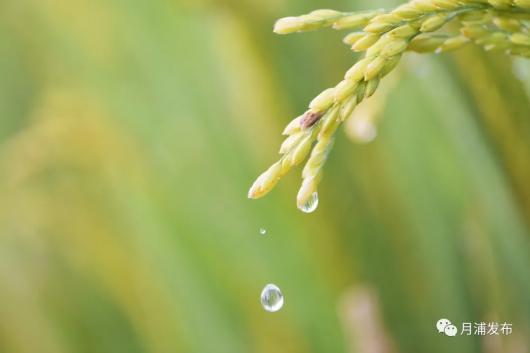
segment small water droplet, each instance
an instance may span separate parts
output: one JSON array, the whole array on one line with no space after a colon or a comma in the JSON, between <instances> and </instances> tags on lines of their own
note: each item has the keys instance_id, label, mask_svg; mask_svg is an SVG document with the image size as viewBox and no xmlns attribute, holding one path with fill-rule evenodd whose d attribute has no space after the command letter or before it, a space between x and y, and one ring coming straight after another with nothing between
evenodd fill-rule
<instances>
[{"instance_id":1,"label":"small water droplet","mask_svg":"<svg viewBox=\"0 0 530 353\"><path fill-rule=\"evenodd\" d=\"M262 305L267 311L271 312L275 312L279 310L283 305L283 297L281 292L279 288L272 284L268 284L263 290L261 294L261 301Z\"/></svg>"},{"instance_id":2,"label":"small water droplet","mask_svg":"<svg viewBox=\"0 0 530 353\"><path fill-rule=\"evenodd\" d=\"M306 203L305 203L299 207L300 210L306 213L310 213L314 211L317 208L319 200L318 199L318 193L316 192L312 194Z\"/></svg>"},{"instance_id":3,"label":"small water droplet","mask_svg":"<svg viewBox=\"0 0 530 353\"><path fill-rule=\"evenodd\" d=\"M261 230L260 228L260 233L263 234L267 233L266 232L266 231L263 227Z\"/></svg>"}]
</instances>

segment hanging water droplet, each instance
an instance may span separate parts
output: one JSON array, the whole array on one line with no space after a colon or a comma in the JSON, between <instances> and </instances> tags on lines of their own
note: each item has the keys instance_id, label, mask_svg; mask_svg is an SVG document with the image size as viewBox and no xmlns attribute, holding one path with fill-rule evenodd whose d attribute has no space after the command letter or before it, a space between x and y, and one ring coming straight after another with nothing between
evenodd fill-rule
<instances>
[{"instance_id":1,"label":"hanging water droplet","mask_svg":"<svg viewBox=\"0 0 530 353\"><path fill-rule=\"evenodd\" d=\"M316 192L312 194L306 203L305 203L299 207L300 210L306 213L310 213L314 211L317 208L318 204L318 193Z\"/></svg>"},{"instance_id":2,"label":"hanging water droplet","mask_svg":"<svg viewBox=\"0 0 530 353\"><path fill-rule=\"evenodd\" d=\"M268 284L263 290L261 294L261 301L262 305L267 311L271 312L275 312L279 310L283 305L283 297L281 292L279 288L272 284Z\"/></svg>"},{"instance_id":3,"label":"hanging water droplet","mask_svg":"<svg viewBox=\"0 0 530 353\"><path fill-rule=\"evenodd\" d=\"M261 230L260 228L260 233L263 234L267 233L266 232L266 231L263 227Z\"/></svg>"}]
</instances>

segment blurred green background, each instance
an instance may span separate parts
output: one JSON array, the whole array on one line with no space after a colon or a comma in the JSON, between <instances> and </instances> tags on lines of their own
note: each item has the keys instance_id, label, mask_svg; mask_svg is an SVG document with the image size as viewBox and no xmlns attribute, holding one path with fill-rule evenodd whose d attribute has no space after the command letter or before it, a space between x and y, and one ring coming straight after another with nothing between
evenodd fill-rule
<instances>
[{"instance_id":1,"label":"blurred green background","mask_svg":"<svg viewBox=\"0 0 530 353\"><path fill-rule=\"evenodd\" d=\"M309 101L321 91L338 83L358 57L340 42L345 34L330 29L290 36L272 34L275 19L327 7L343 11L395 6L397 1L293 0L159 0L6 0L0 4L0 353L275 352L379 353L456 352L530 352L530 63L470 47L457 54L409 55L339 135L320 188L320 205L313 214L303 214L294 205L302 168L292 170L264 200L247 200L246 194L254 179L278 158L282 127L305 110ZM513 335L460 336L463 322L512 323ZM279 286L285 297L284 307L275 314L263 310L259 293L268 282ZM440 318L448 318L460 330L456 338L438 334L435 325Z\"/></svg>"}]
</instances>

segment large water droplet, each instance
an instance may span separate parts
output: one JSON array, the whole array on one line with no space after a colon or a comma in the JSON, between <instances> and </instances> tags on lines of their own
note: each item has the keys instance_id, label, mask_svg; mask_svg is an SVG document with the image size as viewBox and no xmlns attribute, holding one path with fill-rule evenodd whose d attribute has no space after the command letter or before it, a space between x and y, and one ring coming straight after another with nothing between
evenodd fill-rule
<instances>
[{"instance_id":1,"label":"large water droplet","mask_svg":"<svg viewBox=\"0 0 530 353\"><path fill-rule=\"evenodd\" d=\"M261 294L261 301L262 305L267 311L271 312L275 312L279 310L283 305L283 297L279 288L272 284L268 284L263 290Z\"/></svg>"},{"instance_id":2,"label":"large water droplet","mask_svg":"<svg viewBox=\"0 0 530 353\"><path fill-rule=\"evenodd\" d=\"M318 194L319 193L315 192L310 197L307 202L300 206L299 209L306 213L310 213L314 211L317 208L318 204Z\"/></svg>"},{"instance_id":3,"label":"large water droplet","mask_svg":"<svg viewBox=\"0 0 530 353\"><path fill-rule=\"evenodd\" d=\"M263 227L261 230L260 228L260 233L263 234L267 233L266 232L266 231Z\"/></svg>"}]
</instances>

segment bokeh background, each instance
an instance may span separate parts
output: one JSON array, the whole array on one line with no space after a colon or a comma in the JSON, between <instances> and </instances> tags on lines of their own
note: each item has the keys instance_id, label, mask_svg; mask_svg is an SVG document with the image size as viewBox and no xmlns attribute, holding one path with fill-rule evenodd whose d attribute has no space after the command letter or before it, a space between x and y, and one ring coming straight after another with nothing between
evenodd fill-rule
<instances>
[{"instance_id":1,"label":"bokeh background","mask_svg":"<svg viewBox=\"0 0 530 353\"><path fill-rule=\"evenodd\" d=\"M326 7L344 11L396 6L398 1L292 0L76 0L6 0L0 4L0 353L137 353L150 352L247 353L352 352L373 353L458 352L515 353L530 352L530 63L470 47L456 54L422 56L410 53L370 100L364 102L339 135L320 188L320 205L313 214L303 214L294 205L302 168L293 170L264 200L248 200L245 196L254 179L278 158L282 127L305 110L309 101L321 91L338 83L358 57L340 42L344 34L330 29L290 36L272 34L274 20ZM513 335L460 336L463 322L512 323ZM278 313L265 312L260 303L260 291L270 282L280 287L286 299ZM456 338L438 334L435 325L440 318L448 318L460 331Z\"/></svg>"}]
</instances>

